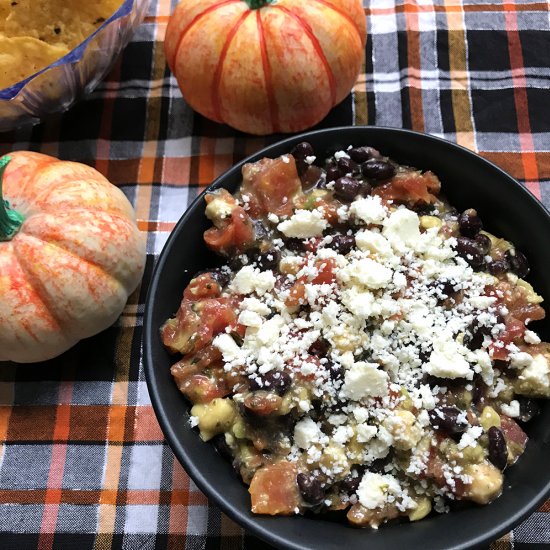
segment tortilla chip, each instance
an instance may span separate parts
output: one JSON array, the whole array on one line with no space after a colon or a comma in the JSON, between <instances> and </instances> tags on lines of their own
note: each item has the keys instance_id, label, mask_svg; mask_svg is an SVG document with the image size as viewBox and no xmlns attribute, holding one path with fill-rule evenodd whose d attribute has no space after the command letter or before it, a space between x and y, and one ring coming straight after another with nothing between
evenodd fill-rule
<instances>
[{"instance_id":1,"label":"tortilla chip","mask_svg":"<svg viewBox=\"0 0 550 550\"><path fill-rule=\"evenodd\" d=\"M0 89L8 87L32 75L65 55L70 51L66 46L58 46L50 45L31 37L18 37L8 38L0 36Z\"/></svg>"},{"instance_id":2,"label":"tortilla chip","mask_svg":"<svg viewBox=\"0 0 550 550\"><path fill-rule=\"evenodd\" d=\"M1 0L0 15L9 7L9 14L5 21L3 31L7 37L30 36L53 45L62 45L72 49L83 41L120 7L122 0L117 0Z\"/></svg>"},{"instance_id":3,"label":"tortilla chip","mask_svg":"<svg viewBox=\"0 0 550 550\"><path fill-rule=\"evenodd\" d=\"M121 6L123 0L0 0L0 89L10 86L31 75L63 56L76 47L90 35Z\"/></svg>"}]
</instances>

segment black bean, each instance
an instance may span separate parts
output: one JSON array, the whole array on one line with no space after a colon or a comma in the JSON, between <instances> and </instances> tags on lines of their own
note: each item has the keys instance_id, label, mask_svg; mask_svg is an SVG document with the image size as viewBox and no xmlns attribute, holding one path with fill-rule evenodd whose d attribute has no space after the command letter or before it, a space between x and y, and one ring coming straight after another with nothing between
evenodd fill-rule
<instances>
[{"instance_id":1,"label":"black bean","mask_svg":"<svg viewBox=\"0 0 550 550\"><path fill-rule=\"evenodd\" d=\"M308 474L300 473L297 476L297 483L304 500L310 504L319 504L324 498L325 494L320 480Z\"/></svg>"},{"instance_id":2,"label":"black bean","mask_svg":"<svg viewBox=\"0 0 550 550\"><path fill-rule=\"evenodd\" d=\"M222 287L224 287L229 283L231 276L230 272L228 270L224 270L220 268L220 269L213 270L211 273L212 278Z\"/></svg>"},{"instance_id":3,"label":"black bean","mask_svg":"<svg viewBox=\"0 0 550 550\"><path fill-rule=\"evenodd\" d=\"M241 269L243 266L248 264L250 259L249 258L246 254L242 254L240 255L235 255L231 257L228 261L228 265L233 271L237 271Z\"/></svg>"},{"instance_id":4,"label":"black bean","mask_svg":"<svg viewBox=\"0 0 550 550\"><path fill-rule=\"evenodd\" d=\"M360 192L361 196L367 196L371 194L373 188L372 187L368 182L363 182L361 187L361 191Z\"/></svg>"},{"instance_id":5,"label":"black bean","mask_svg":"<svg viewBox=\"0 0 550 550\"><path fill-rule=\"evenodd\" d=\"M334 188L334 193L337 198L344 201L349 202L353 200L359 193L362 187L360 182L350 177L344 176L336 180Z\"/></svg>"},{"instance_id":6,"label":"black bean","mask_svg":"<svg viewBox=\"0 0 550 550\"><path fill-rule=\"evenodd\" d=\"M307 142L301 142L294 147L291 151L291 153L295 160L297 169L299 175L302 175L308 169L309 165L305 160L307 156L313 156L314 152L313 147Z\"/></svg>"},{"instance_id":7,"label":"black bean","mask_svg":"<svg viewBox=\"0 0 550 550\"><path fill-rule=\"evenodd\" d=\"M537 401L529 398L519 396L515 398L519 401L520 409L520 414L519 419L523 422L528 422L537 415L538 415L540 411L540 407Z\"/></svg>"},{"instance_id":8,"label":"black bean","mask_svg":"<svg viewBox=\"0 0 550 550\"><path fill-rule=\"evenodd\" d=\"M430 358L433 348L431 347L427 349L425 349L419 348L418 353L419 358L422 363L423 364L428 362Z\"/></svg>"},{"instance_id":9,"label":"black bean","mask_svg":"<svg viewBox=\"0 0 550 550\"><path fill-rule=\"evenodd\" d=\"M337 166L331 166L327 168L326 173L326 182L334 181L341 177L343 175L340 170Z\"/></svg>"},{"instance_id":10,"label":"black bean","mask_svg":"<svg viewBox=\"0 0 550 550\"><path fill-rule=\"evenodd\" d=\"M458 221L460 233L464 236L473 238L480 232L483 227L483 224L476 211L472 209L468 209L459 216Z\"/></svg>"},{"instance_id":11,"label":"black bean","mask_svg":"<svg viewBox=\"0 0 550 550\"><path fill-rule=\"evenodd\" d=\"M287 391L291 384L292 380L289 374L283 371L271 371L265 374L257 376L249 379L249 387L251 391L256 391L260 390L273 391L279 395L283 395Z\"/></svg>"},{"instance_id":12,"label":"black bean","mask_svg":"<svg viewBox=\"0 0 550 550\"><path fill-rule=\"evenodd\" d=\"M483 254L479 249L477 244L471 239L467 237L462 236L457 239L456 251L458 255L466 260L467 263L474 268L479 267L483 264L484 258Z\"/></svg>"},{"instance_id":13,"label":"black bean","mask_svg":"<svg viewBox=\"0 0 550 550\"><path fill-rule=\"evenodd\" d=\"M441 279L435 282L435 286L439 288L442 293L448 297L449 297L456 293L455 286L457 284L456 281L451 280L447 279Z\"/></svg>"},{"instance_id":14,"label":"black bean","mask_svg":"<svg viewBox=\"0 0 550 550\"><path fill-rule=\"evenodd\" d=\"M282 396L288 390L292 382L292 378L287 372L283 371L270 371L263 375L264 383L264 388L272 390L276 393Z\"/></svg>"},{"instance_id":15,"label":"black bean","mask_svg":"<svg viewBox=\"0 0 550 550\"><path fill-rule=\"evenodd\" d=\"M474 385L472 391L472 404L475 406L479 405L485 396L485 392L486 386L483 381L479 375L477 375L474 381Z\"/></svg>"},{"instance_id":16,"label":"black bean","mask_svg":"<svg viewBox=\"0 0 550 550\"><path fill-rule=\"evenodd\" d=\"M488 431L489 444L488 451L489 451L488 458L493 465L502 470L506 467L508 454L507 449L506 441L502 431L493 425Z\"/></svg>"},{"instance_id":17,"label":"black bean","mask_svg":"<svg viewBox=\"0 0 550 550\"><path fill-rule=\"evenodd\" d=\"M392 460L391 454L383 458L374 460L368 467L368 471L374 473L382 474L386 473L386 467Z\"/></svg>"},{"instance_id":18,"label":"black bean","mask_svg":"<svg viewBox=\"0 0 550 550\"><path fill-rule=\"evenodd\" d=\"M383 160L374 159L364 162L361 166L361 170L364 176L372 180L380 181L390 179L395 175L396 171L395 167L390 162Z\"/></svg>"},{"instance_id":19,"label":"black bean","mask_svg":"<svg viewBox=\"0 0 550 550\"><path fill-rule=\"evenodd\" d=\"M312 343L309 348L308 351L309 354L314 355L318 357L325 357L330 347L329 343L323 338L319 338L319 339Z\"/></svg>"},{"instance_id":20,"label":"black bean","mask_svg":"<svg viewBox=\"0 0 550 550\"><path fill-rule=\"evenodd\" d=\"M352 160L344 157L337 159L337 165L340 170L344 175L349 174L354 174L354 175L359 173L360 169L359 165Z\"/></svg>"},{"instance_id":21,"label":"black bean","mask_svg":"<svg viewBox=\"0 0 550 550\"><path fill-rule=\"evenodd\" d=\"M456 407L452 406L442 406L429 411L430 424L437 430L441 430L449 434L458 434L464 432L468 426L468 422L458 417L462 414L462 411Z\"/></svg>"},{"instance_id":22,"label":"black bean","mask_svg":"<svg viewBox=\"0 0 550 550\"><path fill-rule=\"evenodd\" d=\"M376 158L380 158L380 153L375 149L371 147L365 146L357 147L348 150L347 152L351 159L358 163L362 163L368 160Z\"/></svg>"},{"instance_id":23,"label":"black bean","mask_svg":"<svg viewBox=\"0 0 550 550\"><path fill-rule=\"evenodd\" d=\"M471 350L473 351L479 349L482 345L484 340L484 336L487 335L487 336L491 335L491 331L492 327L486 326L480 326L477 320L475 320L467 327L464 337L463 344ZM497 324L500 320L497 315Z\"/></svg>"},{"instance_id":24,"label":"black bean","mask_svg":"<svg viewBox=\"0 0 550 550\"><path fill-rule=\"evenodd\" d=\"M491 243L492 245L490 238L486 235L481 233L477 233L479 234L475 236L475 241L478 246L480 250L484 255L488 254L491 249Z\"/></svg>"},{"instance_id":25,"label":"black bean","mask_svg":"<svg viewBox=\"0 0 550 550\"><path fill-rule=\"evenodd\" d=\"M279 264L281 257L281 252L277 249L271 249L257 256L256 261L261 270L272 270L277 268Z\"/></svg>"},{"instance_id":26,"label":"black bean","mask_svg":"<svg viewBox=\"0 0 550 550\"><path fill-rule=\"evenodd\" d=\"M296 252L300 252L304 251L305 246L304 245L304 241L298 238L289 238L285 240L285 244L286 248L292 251Z\"/></svg>"},{"instance_id":27,"label":"black bean","mask_svg":"<svg viewBox=\"0 0 550 550\"><path fill-rule=\"evenodd\" d=\"M530 269L527 258L524 254L517 250L513 249L506 251L505 257L509 264L512 272L516 274L517 276L522 278L528 275Z\"/></svg>"},{"instance_id":28,"label":"black bean","mask_svg":"<svg viewBox=\"0 0 550 550\"><path fill-rule=\"evenodd\" d=\"M484 338L482 332L476 332L472 335L466 334L464 335L463 344L469 349L473 351L480 349L482 346Z\"/></svg>"},{"instance_id":29,"label":"black bean","mask_svg":"<svg viewBox=\"0 0 550 550\"><path fill-rule=\"evenodd\" d=\"M329 363L327 366L331 380L334 382L338 381L342 381L344 378L345 372L344 368L340 365L332 364L334 363Z\"/></svg>"},{"instance_id":30,"label":"black bean","mask_svg":"<svg viewBox=\"0 0 550 550\"><path fill-rule=\"evenodd\" d=\"M308 156L314 156L315 154L314 150L311 144L307 142L300 142L291 150L291 154L292 154L294 158L304 158Z\"/></svg>"},{"instance_id":31,"label":"black bean","mask_svg":"<svg viewBox=\"0 0 550 550\"><path fill-rule=\"evenodd\" d=\"M356 244L355 237L352 235L347 235L337 234L339 235L334 235L332 241L326 246L336 251L340 254L345 255L349 253L354 248Z\"/></svg>"},{"instance_id":32,"label":"black bean","mask_svg":"<svg viewBox=\"0 0 550 550\"><path fill-rule=\"evenodd\" d=\"M510 270L510 266L508 262L504 260L495 260L488 263L487 267L490 274L497 276L505 273Z\"/></svg>"},{"instance_id":33,"label":"black bean","mask_svg":"<svg viewBox=\"0 0 550 550\"><path fill-rule=\"evenodd\" d=\"M355 478L350 475L345 478L341 481L339 485L341 490L345 492L346 494L350 495L355 494L359 486L361 480L361 476L357 475Z\"/></svg>"}]
</instances>

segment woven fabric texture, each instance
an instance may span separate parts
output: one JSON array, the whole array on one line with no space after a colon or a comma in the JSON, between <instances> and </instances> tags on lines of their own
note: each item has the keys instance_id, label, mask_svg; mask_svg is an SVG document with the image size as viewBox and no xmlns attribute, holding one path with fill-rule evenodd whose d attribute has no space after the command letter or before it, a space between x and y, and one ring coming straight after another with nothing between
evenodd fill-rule
<instances>
[{"instance_id":1,"label":"woven fabric texture","mask_svg":"<svg viewBox=\"0 0 550 550\"><path fill-rule=\"evenodd\" d=\"M197 549L268 548L242 531L203 496L176 461L159 428L148 395L142 367L141 346L143 307L153 265L175 223L198 193L218 175L239 160L280 137L255 138L208 121L187 107L165 62L162 41L175 0L153 0L146 19L106 80L70 111L35 126L0 135L0 154L26 148L92 165L123 190L136 209L139 226L147 235L147 264L144 278L115 326L73 348L58 359L32 366L0 365L0 549L73 548L84 550L176 548ZM470 148L508 171L550 207L550 16L548 3L524 0L373 0L365 3L368 32L365 67L352 93L319 127L354 124L402 127L431 133ZM550 500L513 532L491 546L495 549L523 548L529 543L550 544Z\"/></svg>"}]
</instances>

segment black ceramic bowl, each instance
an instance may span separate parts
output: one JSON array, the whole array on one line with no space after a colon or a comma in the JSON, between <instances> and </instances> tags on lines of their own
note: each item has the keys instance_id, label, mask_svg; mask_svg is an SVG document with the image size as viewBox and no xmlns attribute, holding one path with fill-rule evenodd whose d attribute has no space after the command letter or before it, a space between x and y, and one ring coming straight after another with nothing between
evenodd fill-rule
<instances>
[{"instance_id":1,"label":"black ceramic bowl","mask_svg":"<svg viewBox=\"0 0 550 550\"><path fill-rule=\"evenodd\" d=\"M169 367L176 360L163 348L158 329L178 308L183 290L195 272L220 263L203 243L202 234L210 225L204 214L205 205L201 194L184 214L166 244L155 269L146 305L144 340L145 371L152 403L163 431L176 456L200 489L229 516L250 532L278 547L299 550L336 550L404 548L457 549L487 544L515 526L541 503L550 490L550 469L548 465L550 442L550 403L544 404L542 414L532 421L527 429L530 439L524 455L505 474L505 484L502 496L489 505L482 507L472 505L451 513L427 518L419 522L382 526L379 530L357 529L319 517L266 517L251 514L247 488L238 478L229 464L187 424L189 406L171 378ZM308 140L314 147L319 159L338 146L371 145L400 163L434 171L441 179L444 193L458 209L476 208L488 230L513 242L527 255L531 264L529 280L547 300L550 296L550 277L546 274L550 261L550 216L540 203L503 171L471 152L447 141L426 135L403 130L372 127L345 127L317 131L286 139L261 151L235 166L215 181L209 189L224 187L233 193L241 181L241 168L244 163L288 153L297 142ZM548 326L541 322L536 328L546 340L549 335Z\"/></svg>"}]
</instances>

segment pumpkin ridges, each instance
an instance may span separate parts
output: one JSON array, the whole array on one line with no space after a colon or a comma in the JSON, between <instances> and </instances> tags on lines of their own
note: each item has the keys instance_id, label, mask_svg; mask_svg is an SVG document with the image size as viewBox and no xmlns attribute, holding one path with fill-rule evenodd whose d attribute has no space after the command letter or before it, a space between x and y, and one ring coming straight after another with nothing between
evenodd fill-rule
<instances>
[{"instance_id":1,"label":"pumpkin ridges","mask_svg":"<svg viewBox=\"0 0 550 550\"><path fill-rule=\"evenodd\" d=\"M357 32L361 43L364 48L364 35L361 31L363 30L358 27L356 22L351 18L349 14L348 14L331 3L324 0L312 0L323 5L334 11L350 22L352 26Z\"/></svg>"},{"instance_id":2,"label":"pumpkin ridges","mask_svg":"<svg viewBox=\"0 0 550 550\"><path fill-rule=\"evenodd\" d=\"M35 171L43 168L53 163L58 160L40 153L32 152L15 151L9 154L11 160L5 172L3 188L6 195L8 195L10 185L9 180L12 179L17 182L16 188L18 192L23 192L30 181L33 181Z\"/></svg>"},{"instance_id":3,"label":"pumpkin ridges","mask_svg":"<svg viewBox=\"0 0 550 550\"><path fill-rule=\"evenodd\" d=\"M272 82L271 69L267 52L265 35L261 18L261 10L258 9L256 13L257 23L260 40L261 57L267 96L271 118L272 130L274 132L279 132L280 130L278 108L273 89Z\"/></svg>"},{"instance_id":4,"label":"pumpkin ridges","mask_svg":"<svg viewBox=\"0 0 550 550\"><path fill-rule=\"evenodd\" d=\"M6 197L14 208L20 210L22 214L28 217L38 212L69 208L75 205L81 208L97 209L116 212L133 220L135 214L128 200L119 188L114 186L96 170L89 166L67 161L58 161L39 167L25 188L21 192L17 187L17 181L10 170L11 163L7 166L4 187Z\"/></svg>"},{"instance_id":5,"label":"pumpkin ridges","mask_svg":"<svg viewBox=\"0 0 550 550\"><path fill-rule=\"evenodd\" d=\"M218 9L226 5L234 3L241 1L242 0L222 0L217 4L210 6L202 12L195 16L191 22L182 30L177 44L174 50L174 53L169 60L167 55L167 62L172 71L174 69L175 65L183 40L189 31L201 18Z\"/></svg>"},{"instance_id":6,"label":"pumpkin ridges","mask_svg":"<svg viewBox=\"0 0 550 550\"><path fill-rule=\"evenodd\" d=\"M217 120L223 123L224 121L221 115L221 107L220 103L219 90L223 67L227 54L231 42L239 28L245 20L252 12L250 11L244 11L226 37L226 39L220 54L219 60L216 68L212 85L211 95L213 108Z\"/></svg>"},{"instance_id":7,"label":"pumpkin ridges","mask_svg":"<svg viewBox=\"0 0 550 550\"><path fill-rule=\"evenodd\" d=\"M25 281L29 287L43 306L44 309L56 324L58 329L64 329L64 325L61 318L56 313L49 302L44 299L44 294L42 291L42 286L33 273L28 270L26 265L19 256L16 251L15 245L13 248L13 256L22 273L25 275ZM34 300L32 304L36 303Z\"/></svg>"},{"instance_id":8,"label":"pumpkin ridges","mask_svg":"<svg viewBox=\"0 0 550 550\"><path fill-rule=\"evenodd\" d=\"M42 212L33 216L26 221L23 233L60 248L65 252L73 255L88 263L97 267L123 285L129 292L133 291L139 279L127 266L128 262L139 261L145 254L145 242L141 233L137 233L133 230L135 226L132 221L121 215L100 210L96 212L83 208L77 208L58 213ZM98 235L101 233L103 240L107 233L113 233L105 246L97 247L95 240L85 238L87 232ZM123 258L118 260L118 254ZM74 223L75 218L78 223Z\"/></svg>"},{"instance_id":9,"label":"pumpkin ridges","mask_svg":"<svg viewBox=\"0 0 550 550\"><path fill-rule=\"evenodd\" d=\"M18 240L13 252L28 280L47 308L49 313L74 343L83 338L91 336L113 324L127 299L128 293L121 283L98 267L76 255L70 253L52 243L46 242L32 236L18 235ZM58 271L56 277L46 277L64 254L67 260L63 265L63 271ZM52 263L49 253L55 248L56 258ZM88 317L88 323L82 323L82 315ZM85 302L85 298L94 305L93 309ZM44 284L43 279L51 283L49 288ZM116 308L111 307L114 301L119 302ZM61 309L65 317L60 317L58 309ZM79 282L87 287L79 286ZM66 291L72 289L72 294ZM94 276L89 276L93 272Z\"/></svg>"},{"instance_id":10,"label":"pumpkin ridges","mask_svg":"<svg viewBox=\"0 0 550 550\"><path fill-rule=\"evenodd\" d=\"M283 6L275 5L271 7L282 11L292 18L301 26L311 42L315 51L320 59L326 71L328 76L332 102L332 106L334 106L336 102L336 85L334 75L321 46L319 42L308 23L301 17Z\"/></svg>"}]
</instances>

